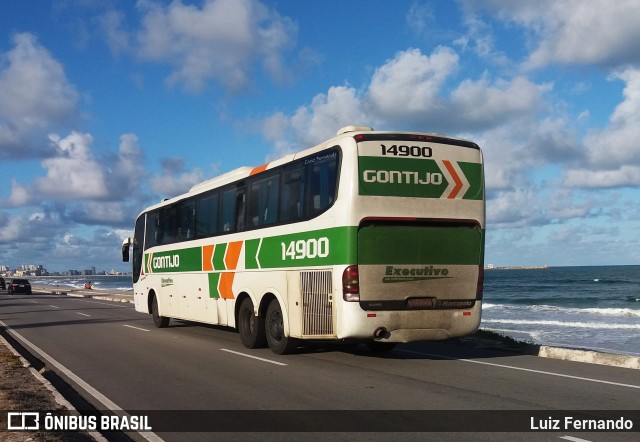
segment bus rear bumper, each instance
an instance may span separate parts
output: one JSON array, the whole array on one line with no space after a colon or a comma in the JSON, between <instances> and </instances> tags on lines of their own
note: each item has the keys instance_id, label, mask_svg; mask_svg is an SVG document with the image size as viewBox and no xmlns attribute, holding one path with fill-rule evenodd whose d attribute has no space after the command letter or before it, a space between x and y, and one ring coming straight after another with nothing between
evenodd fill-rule
<instances>
[{"instance_id":1,"label":"bus rear bumper","mask_svg":"<svg viewBox=\"0 0 640 442\"><path fill-rule=\"evenodd\" d=\"M477 301L474 307L470 309L452 310L385 311L370 312L364 311L358 307L343 312L350 316L358 316L357 320L349 320L341 322L343 326L338 331L338 339L356 338L361 339L372 339L383 342L403 343L424 340L441 340L473 334L479 327L481 319L481 301Z\"/></svg>"}]
</instances>

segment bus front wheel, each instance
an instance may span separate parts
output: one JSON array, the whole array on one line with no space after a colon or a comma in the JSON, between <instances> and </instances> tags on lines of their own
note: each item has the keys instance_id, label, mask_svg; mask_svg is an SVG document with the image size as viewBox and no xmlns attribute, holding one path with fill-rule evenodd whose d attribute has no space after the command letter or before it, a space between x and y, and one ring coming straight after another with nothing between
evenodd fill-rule
<instances>
[{"instance_id":1,"label":"bus front wheel","mask_svg":"<svg viewBox=\"0 0 640 442\"><path fill-rule=\"evenodd\" d=\"M280 355L290 353L298 347L299 340L285 335L283 313L278 301L274 299L269 305L266 316L266 337L269 346L274 353Z\"/></svg>"},{"instance_id":2,"label":"bus front wheel","mask_svg":"<svg viewBox=\"0 0 640 442\"><path fill-rule=\"evenodd\" d=\"M154 325L159 328L164 328L168 326L170 319L169 317L160 316L159 309L157 300L154 294L152 301L151 309Z\"/></svg>"},{"instance_id":3,"label":"bus front wheel","mask_svg":"<svg viewBox=\"0 0 640 442\"><path fill-rule=\"evenodd\" d=\"M250 298L245 298L240 306L238 314L238 330L242 344L249 349L264 347L266 343L264 320L260 315L254 315L253 304Z\"/></svg>"}]
</instances>

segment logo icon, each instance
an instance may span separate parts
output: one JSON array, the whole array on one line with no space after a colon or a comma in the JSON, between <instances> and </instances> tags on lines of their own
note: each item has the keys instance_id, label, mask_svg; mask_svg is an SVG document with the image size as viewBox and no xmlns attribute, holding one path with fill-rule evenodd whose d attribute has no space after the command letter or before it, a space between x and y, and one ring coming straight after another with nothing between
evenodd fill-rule
<instances>
[{"instance_id":1,"label":"logo icon","mask_svg":"<svg viewBox=\"0 0 640 442\"><path fill-rule=\"evenodd\" d=\"M39 422L39 412L9 412L7 415L7 430L39 430L40 427Z\"/></svg>"}]
</instances>

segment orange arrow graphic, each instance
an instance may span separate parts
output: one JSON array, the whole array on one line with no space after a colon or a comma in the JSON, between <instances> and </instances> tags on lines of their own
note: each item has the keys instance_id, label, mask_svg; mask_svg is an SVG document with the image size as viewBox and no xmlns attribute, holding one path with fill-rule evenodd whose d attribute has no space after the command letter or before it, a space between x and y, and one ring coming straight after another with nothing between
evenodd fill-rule
<instances>
[{"instance_id":1,"label":"orange arrow graphic","mask_svg":"<svg viewBox=\"0 0 640 442\"><path fill-rule=\"evenodd\" d=\"M458 194L463 187L463 183L455 170L455 169L449 160L443 160L443 163L451 175L455 183L455 186L447 198L450 199L455 199Z\"/></svg>"}]
</instances>

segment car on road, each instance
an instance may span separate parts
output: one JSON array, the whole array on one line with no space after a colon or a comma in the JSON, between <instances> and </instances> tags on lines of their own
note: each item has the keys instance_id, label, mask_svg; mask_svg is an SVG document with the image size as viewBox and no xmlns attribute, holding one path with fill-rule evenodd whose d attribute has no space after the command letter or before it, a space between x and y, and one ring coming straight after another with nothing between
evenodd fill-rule
<instances>
[{"instance_id":1,"label":"car on road","mask_svg":"<svg viewBox=\"0 0 640 442\"><path fill-rule=\"evenodd\" d=\"M6 284L5 280L1 275L0 277L0 289L6 289Z\"/></svg>"},{"instance_id":2,"label":"car on road","mask_svg":"<svg viewBox=\"0 0 640 442\"><path fill-rule=\"evenodd\" d=\"M17 279L13 278L8 284L7 290L9 294L18 293L22 293L31 294L32 290L31 285L28 280L24 279Z\"/></svg>"}]
</instances>

